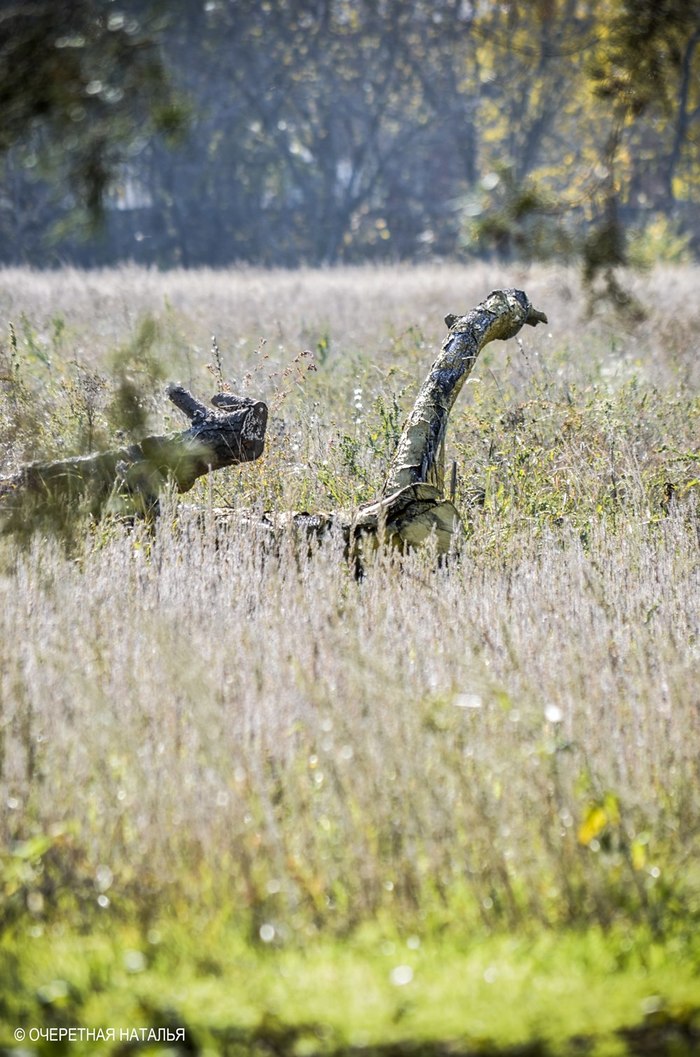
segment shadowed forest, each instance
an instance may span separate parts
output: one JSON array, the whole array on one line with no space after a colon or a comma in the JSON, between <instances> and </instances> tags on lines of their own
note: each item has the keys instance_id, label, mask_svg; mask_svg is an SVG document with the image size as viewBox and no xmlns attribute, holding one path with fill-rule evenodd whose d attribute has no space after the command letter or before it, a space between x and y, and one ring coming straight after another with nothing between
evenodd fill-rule
<instances>
[{"instance_id":1,"label":"shadowed forest","mask_svg":"<svg viewBox=\"0 0 700 1057\"><path fill-rule=\"evenodd\" d=\"M399 3L392 0L206 0L18 4L5 0L0 12L0 103L3 109L0 179L0 260L6 263L97 265L127 259L160 266L223 266L237 261L279 266L494 255L517 259L583 258L590 277L609 265L680 259L700 248L698 173L700 169L700 17L697 3L684 0L543 0L530 4L436 0Z\"/></svg>"}]
</instances>

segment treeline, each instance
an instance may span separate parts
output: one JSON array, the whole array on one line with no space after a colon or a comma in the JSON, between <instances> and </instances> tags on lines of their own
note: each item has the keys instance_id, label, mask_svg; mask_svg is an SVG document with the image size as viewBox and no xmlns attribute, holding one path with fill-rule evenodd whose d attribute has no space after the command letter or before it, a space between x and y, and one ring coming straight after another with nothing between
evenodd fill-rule
<instances>
[{"instance_id":1,"label":"treeline","mask_svg":"<svg viewBox=\"0 0 700 1057\"><path fill-rule=\"evenodd\" d=\"M521 257L582 256L589 273L624 262L635 234L665 256L700 250L700 0L552 0L491 2L460 0L176 0L166 3L78 0L62 13L54 2L20 5L3 2L0 15L0 105L18 127L0 143L0 262L95 265L128 259L165 266L225 265L236 261L293 265L494 253Z\"/></svg>"}]
</instances>

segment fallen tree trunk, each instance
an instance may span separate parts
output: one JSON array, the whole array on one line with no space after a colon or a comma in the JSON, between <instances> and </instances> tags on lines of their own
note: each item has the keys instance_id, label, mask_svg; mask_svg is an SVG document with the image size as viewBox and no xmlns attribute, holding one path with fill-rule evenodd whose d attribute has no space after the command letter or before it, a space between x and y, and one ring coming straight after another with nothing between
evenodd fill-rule
<instances>
[{"instance_id":1,"label":"fallen tree trunk","mask_svg":"<svg viewBox=\"0 0 700 1057\"><path fill-rule=\"evenodd\" d=\"M169 481L180 493L188 491L199 477L211 471L257 459L263 453L267 420L267 406L261 402L228 394L219 394L212 399L214 410L199 402L184 388L173 385L168 388L168 397L191 421L191 428L179 433L148 437L132 445L86 456L28 464L11 476L0 479L0 511L6 531L30 527L34 517L42 520L81 506L97 517L107 510L130 515L157 513L159 494Z\"/></svg>"},{"instance_id":2,"label":"fallen tree trunk","mask_svg":"<svg viewBox=\"0 0 700 1057\"><path fill-rule=\"evenodd\" d=\"M265 522L273 531L293 527L311 537L319 538L331 532L341 533L349 554L357 559L363 547L385 543L402 548L419 545L433 535L438 553L447 554L461 523L458 512L450 499L445 498L444 450L449 414L482 349L492 340L513 338L525 324L533 326L547 322L547 316L534 308L523 291L507 289L492 292L485 300L464 316L448 315L445 319L449 331L407 418L379 498L351 512L266 514ZM216 513L223 522L236 515L221 509Z\"/></svg>"},{"instance_id":3,"label":"fallen tree trunk","mask_svg":"<svg viewBox=\"0 0 700 1057\"><path fill-rule=\"evenodd\" d=\"M262 517L262 524L275 538L290 530L307 538L319 540L331 534L341 534L348 557L359 559L366 544L373 548L383 544L397 547L418 546L434 535L438 553L443 554L449 551L454 533L460 522L459 515L452 502L441 497L434 485L416 484L408 486L389 496L364 505L355 511L315 512L265 512ZM237 524L250 520L232 508L214 508L217 525Z\"/></svg>"},{"instance_id":4,"label":"fallen tree trunk","mask_svg":"<svg viewBox=\"0 0 700 1057\"><path fill-rule=\"evenodd\" d=\"M513 338L524 324L533 326L547 321L521 290L509 289L493 292L465 316L448 315L445 320L449 331L407 418L379 498L351 512L265 514L263 520L273 533L290 527L311 537L321 537L332 531L342 533L349 554L357 558L364 544L376 545L382 542L401 547L418 545L433 535L439 554L448 552L461 521L454 505L444 494L444 450L449 414L481 350L492 340ZM183 433L151 437L129 447L57 462L29 464L11 477L0 478L0 513L9 514L9 528L24 527L29 513L84 502L95 516L107 509L128 513L157 513L159 493L169 480L179 492L186 492L202 474L259 457L263 452L267 419L266 404L223 393L211 399L216 411L207 408L180 386L171 386L167 392L173 403L191 419L191 428ZM218 507L214 512L219 523L242 519L239 511Z\"/></svg>"}]
</instances>

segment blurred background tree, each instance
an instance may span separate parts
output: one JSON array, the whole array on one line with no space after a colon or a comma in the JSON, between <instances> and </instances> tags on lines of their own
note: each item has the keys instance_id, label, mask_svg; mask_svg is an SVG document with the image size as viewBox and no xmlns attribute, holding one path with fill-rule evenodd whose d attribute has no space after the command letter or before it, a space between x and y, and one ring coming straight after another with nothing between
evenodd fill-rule
<instances>
[{"instance_id":1,"label":"blurred background tree","mask_svg":"<svg viewBox=\"0 0 700 1057\"><path fill-rule=\"evenodd\" d=\"M138 17L140 5L118 5L100 0L73 0L65 5L49 0L1 0L0 7L0 154L3 160L0 207L3 259L43 262L52 245L61 246L55 224L68 218L94 236L119 168L127 166L146 138L153 136L171 140L184 128L185 109L176 99L155 38L162 27L152 18L149 27Z\"/></svg>"},{"instance_id":2,"label":"blurred background tree","mask_svg":"<svg viewBox=\"0 0 700 1057\"><path fill-rule=\"evenodd\" d=\"M0 261L46 265L66 260L88 266L128 259L165 266L225 265L237 261L286 265L480 255L582 258L589 282L630 260L699 252L700 0L508 0L499 4L464 0L186 0L157 1L79 0L68 7L39 1L0 4L0 102L6 116L0 136ZM101 217L99 233L83 222Z\"/></svg>"}]
</instances>

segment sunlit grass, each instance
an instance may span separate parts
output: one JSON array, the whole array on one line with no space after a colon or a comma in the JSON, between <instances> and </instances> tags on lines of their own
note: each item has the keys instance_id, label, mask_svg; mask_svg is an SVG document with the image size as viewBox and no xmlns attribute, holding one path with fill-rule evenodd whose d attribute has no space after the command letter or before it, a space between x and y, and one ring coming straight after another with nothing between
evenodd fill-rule
<instances>
[{"instance_id":1,"label":"sunlit grass","mask_svg":"<svg viewBox=\"0 0 700 1057\"><path fill-rule=\"evenodd\" d=\"M660 523L629 525L619 534L592 528L585 541L564 529L511 538L507 563L474 534L451 567L436 573L428 556L379 558L359 583L333 544L310 560L297 560L290 546L264 558L264 535L244 526L217 542L192 524L174 532L165 522L155 540L128 534L103 543L76 563L48 543L17 559L2 583L3 658L6 836L19 841L36 832L57 834L44 854L66 899L78 881L93 887L101 863L112 872L110 900L186 890L201 867L209 872L210 895L256 917L274 907L283 934L345 931L384 908L408 919L427 912L436 926L456 908L493 928L528 921L608 924L619 912L663 930L665 918L688 910L674 902L688 883L700 802L693 776L700 751L696 695L698 567L693 519L675 516Z\"/></svg>"},{"instance_id":2,"label":"sunlit grass","mask_svg":"<svg viewBox=\"0 0 700 1057\"><path fill-rule=\"evenodd\" d=\"M54 928L46 937L29 939L22 963L22 1000L8 1002L15 1023L79 1024L85 1027L184 1026L190 1046L201 1052L238 1052L235 1047L272 1047L277 1052L341 1052L352 1047L367 1049L397 1045L450 1045L454 1053L495 1052L538 1042L542 1052L565 1052L572 1036L585 1041L587 1052L626 1054L623 1031L644 1024L650 1034L655 1024L662 1039L682 1054L685 1032L690 1040L697 1011L698 943L662 947L642 932L544 934L533 937L469 937L459 933L425 940L374 926L340 944L323 940L306 950L251 946L227 928L185 931L172 926L164 932L151 930L147 938L127 929L106 935L100 928L82 937L63 938ZM77 1053L110 1052L107 1044L74 1046Z\"/></svg>"},{"instance_id":3,"label":"sunlit grass","mask_svg":"<svg viewBox=\"0 0 700 1057\"><path fill-rule=\"evenodd\" d=\"M284 1025L325 1024L301 1050L417 1039L491 1039L497 1045L609 1032L641 1021L653 997L690 1009L700 902L698 447L697 328L687 296L696 272L662 270L635 283L652 319L632 334L611 315L584 322L572 277L541 271L516 276L447 268L285 273L0 273L0 304L16 329L2 347L1 437L8 472L20 459L111 443L119 426L114 399L120 377L139 385L150 429L178 428L161 395L162 375L183 381L204 398L217 388L208 340L216 330L225 377L273 407L267 454L259 462L201 485L188 500L249 510L348 506L377 494L404 412L444 333L440 316L475 305L493 286L518 283L550 317L550 327L487 349L453 417L448 457L458 462L457 502L466 528L458 553L441 569L430 553L376 556L359 580L333 539L310 557L287 538L273 551L254 517L225 529L169 502L155 533L106 524L81 527L68 548L58 540L0 541L0 906L7 999L0 1010L6 1036L19 1017L55 1015L36 993L53 979L70 979L81 996L60 1015L96 1024L110 1013L133 1017L140 1002L171 1005L209 1041L216 1027L254 1030L268 1014ZM123 967L128 950L142 952L138 972ZM317 372L299 370L306 347L314 353ZM391 981L397 965L414 973L404 984Z\"/></svg>"}]
</instances>

